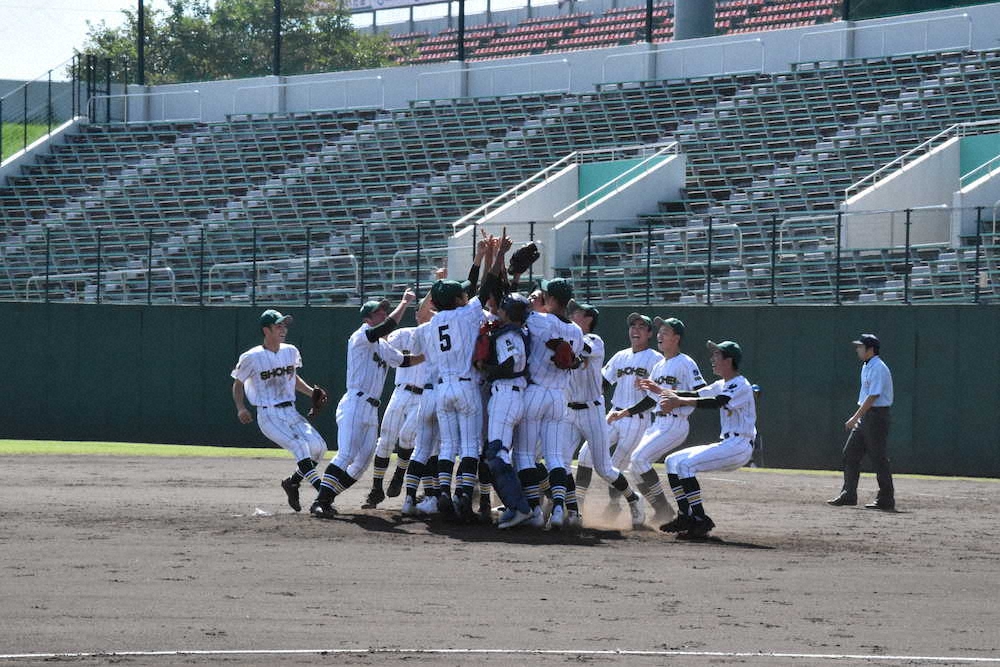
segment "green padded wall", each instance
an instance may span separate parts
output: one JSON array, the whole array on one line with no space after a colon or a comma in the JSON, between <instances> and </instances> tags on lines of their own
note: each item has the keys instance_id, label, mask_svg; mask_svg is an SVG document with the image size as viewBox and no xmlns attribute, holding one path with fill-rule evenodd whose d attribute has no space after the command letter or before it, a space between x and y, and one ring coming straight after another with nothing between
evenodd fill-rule
<instances>
[{"instance_id":1,"label":"green padded wall","mask_svg":"<svg viewBox=\"0 0 1000 667\"><path fill-rule=\"evenodd\" d=\"M850 341L862 331L876 332L883 341L882 356L893 372L896 394L889 451L897 471L1000 477L1000 429L995 411L1000 380L1000 306L944 305L939 306L827 306L601 307L600 330L610 354L626 345L626 315L636 309L651 315L678 316L688 325L684 349L695 358L707 378L711 374L704 340L738 340L744 349L743 374L761 386L758 427L764 439L764 464L775 467L838 468L845 434L842 425L855 408L860 368ZM0 303L0 316L16 339L3 377L0 425L1 438L92 440L267 446L255 425L239 425L232 406L229 373L239 353L260 341L255 322L261 308L214 307L206 308ZM360 324L355 308L297 308L288 340L299 347L304 357L303 378L326 385L336 401L344 389L346 338ZM718 432L718 415L713 411L695 411L689 443L710 442ZM336 440L333 404L317 424L331 446Z\"/></svg>"},{"instance_id":2,"label":"green padded wall","mask_svg":"<svg viewBox=\"0 0 1000 667\"><path fill-rule=\"evenodd\" d=\"M961 186L965 187L977 178L984 176L988 172L984 170L975 172L971 178L964 178L964 176L985 165L1000 156L1000 133L994 133L962 137L960 141L960 175L962 179ZM993 169L998 166L994 162Z\"/></svg>"}]
</instances>

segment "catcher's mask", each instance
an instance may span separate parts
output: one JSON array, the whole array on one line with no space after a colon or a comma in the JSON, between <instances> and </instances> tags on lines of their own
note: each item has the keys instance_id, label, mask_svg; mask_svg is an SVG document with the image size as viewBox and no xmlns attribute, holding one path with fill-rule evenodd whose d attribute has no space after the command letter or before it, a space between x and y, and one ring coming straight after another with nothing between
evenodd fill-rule
<instances>
[{"instance_id":1,"label":"catcher's mask","mask_svg":"<svg viewBox=\"0 0 1000 667\"><path fill-rule=\"evenodd\" d=\"M519 323L524 323L526 319L528 311L530 310L530 305L527 299L523 295L515 293L504 298L499 306L500 310L504 312L511 321Z\"/></svg>"}]
</instances>

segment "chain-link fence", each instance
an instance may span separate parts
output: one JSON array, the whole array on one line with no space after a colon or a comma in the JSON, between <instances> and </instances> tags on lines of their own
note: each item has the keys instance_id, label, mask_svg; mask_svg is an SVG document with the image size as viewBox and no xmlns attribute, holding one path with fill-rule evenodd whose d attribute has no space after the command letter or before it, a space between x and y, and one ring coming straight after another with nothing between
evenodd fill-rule
<instances>
[{"instance_id":1,"label":"chain-link fence","mask_svg":"<svg viewBox=\"0 0 1000 667\"><path fill-rule=\"evenodd\" d=\"M665 214L626 221L581 221L575 237L563 236L538 222L522 222L524 241L534 237L542 247L545 258L526 279L530 283L540 271L572 278L579 298L598 303L755 304L802 304L988 302L1000 301L1000 246L994 206L963 209L936 208L797 216L695 218ZM179 228L145 228L135 225L93 227L67 222L49 225L29 224L0 241L0 299L101 303L325 305L357 301L414 287L423 293L452 257L451 276L463 278L471 262L474 241L450 239L441 225L389 223L233 226L221 223L195 224Z\"/></svg>"}]
</instances>

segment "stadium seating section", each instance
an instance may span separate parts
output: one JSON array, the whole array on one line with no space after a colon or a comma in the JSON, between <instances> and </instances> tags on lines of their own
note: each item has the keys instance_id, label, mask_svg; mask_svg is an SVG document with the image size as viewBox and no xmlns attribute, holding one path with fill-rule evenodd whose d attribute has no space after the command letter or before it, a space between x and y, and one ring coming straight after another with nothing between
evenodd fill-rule
<instances>
[{"instance_id":1,"label":"stadium seating section","mask_svg":"<svg viewBox=\"0 0 1000 667\"><path fill-rule=\"evenodd\" d=\"M609 84L591 92L416 101L407 108L242 116L215 123L91 124L0 189L0 298L41 298L47 281L50 300L242 303L247 301L332 303L398 290L420 279L425 285L434 266L442 263L453 221L573 150L677 139L688 159L686 196L593 240L590 253L559 269L594 299L649 299L674 303L833 301L838 293L844 302L971 299L978 288L984 298L995 297L1000 279L1000 255L995 227L985 223L979 249L970 237L958 248L946 244L840 252L838 262L836 212L845 187L957 121L1000 117L1000 51L935 53L876 60L806 63L784 73Z\"/></svg>"},{"instance_id":2,"label":"stadium seating section","mask_svg":"<svg viewBox=\"0 0 1000 667\"><path fill-rule=\"evenodd\" d=\"M573 11L554 16L530 18L512 26L502 22L471 26L466 33L465 45L467 60L472 61L630 44L646 39L646 4L609 9L602 15ZM789 2L770 0L719 0L716 4L716 34L733 34L814 25L838 20L842 2L835 0L804 0ZM456 29L450 28L432 36L424 31L393 35L392 42L398 49L397 62L403 64L438 62L453 60L457 57L458 38ZM670 41L673 37L673 3L655 2L653 16L653 42Z\"/></svg>"}]
</instances>

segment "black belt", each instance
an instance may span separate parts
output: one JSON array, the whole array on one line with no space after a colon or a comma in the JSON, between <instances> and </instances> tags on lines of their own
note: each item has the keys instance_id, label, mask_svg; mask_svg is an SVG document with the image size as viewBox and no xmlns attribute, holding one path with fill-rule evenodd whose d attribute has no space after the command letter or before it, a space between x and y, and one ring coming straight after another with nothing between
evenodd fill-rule
<instances>
[{"instance_id":1,"label":"black belt","mask_svg":"<svg viewBox=\"0 0 1000 667\"><path fill-rule=\"evenodd\" d=\"M432 383L427 383L423 386L423 390L432 390L434 386Z\"/></svg>"},{"instance_id":2,"label":"black belt","mask_svg":"<svg viewBox=\"0 0 1000 667\"><path fill-rule=\"evenodd\" d=\"M679 416L675 414L671 412L671 413L656 412L652 414L652 416L658 418L671 416L669 417L677 417Z\"/></svg>"},{"instance_id":3,"label":"black belt","mask_svg":"<svg viewBox=\"0 0 1000 667\"><path fill-rule=\"evenodd\" d=\"M376 408L380 407L380 400L369 396L365 397L365 401L371 405ZM366 395L360 391L355 393L357 397L362 397Z\"/></svg>"},{"instance_id":4,"label":"black belt","mask_svg":"<svg viewBox=\"0 0 1000 667\"><path fill-rule=\"evenodd\" d=\"M625 416L633 417L637 417L643 420L645 413L640 413L638 414L634 414L634 415L630 414ZM614 410L628 410L625 408L621 408L613 407Z\"/></svg>"},{"instance_id":5,"label":"black belt","mask_svg":"<svg viewBox=\"0 0 1000 667\"><path fill-rule=\"evenodd\" d=\"M728 432L726 433L722 433L722 438L725 439L731 437L742 437L752 441L753 437L748 434L744 434L735 432Z\"/></svg>"},{"instance_id":6,"label":"black belt","mask_svg":"<svg viewBox=\"0 0 1000 667\"><path fill-rule=\"evenodd\" d=\"M266 408L270 407L275 408L283 408L290 407L294 405L294 401L288 401L270 406L259 406L262 408Z\"/></svg>"},{"instance_id":7,"label":"black belt","mask_svg":"<svg viewBox=\"0 0 1000 667\"><path fill-rule=\"evenodd\" d=\"M418 387L410 384L406 384L403 388L408 391L414 394L418 395L422 394L424 390L422 387Z\"/></svg>"},{"instance_id":8,"label":"black belt","mask_svg":"<svg viewBox=\"0 0 1000 667\"><path fill-rule=\"evenodd\" d=\"M591 403L571 402L567 404L567 407L573 410L581 410L600 405L600 401L596 400Z\"/></svg>"},{"instance_id":9,"label":"black belt","mask_svg":"<svg viewBox=\"0 0 1000 667\"><path fill-rule=\"evenodd\" d=\"M471 382L471 378L463 377L458 377L457 379L458 381ZM440 384L444 383L444 379L443 378L438 380L438 384Z\"/></svg>"},{"instance_id":10,"label":"black belt","mask_svg":"<svg viewBox=\"0 0 1000 667\"><path fill-rule=\"evenodd\" d=\"M513 391L520 392L521 390L522 389L518 386L514 385L497 385L495 384L491 386L494 388L504 387L504 386L508 387Z\"/></svg>"}]
</instances>

